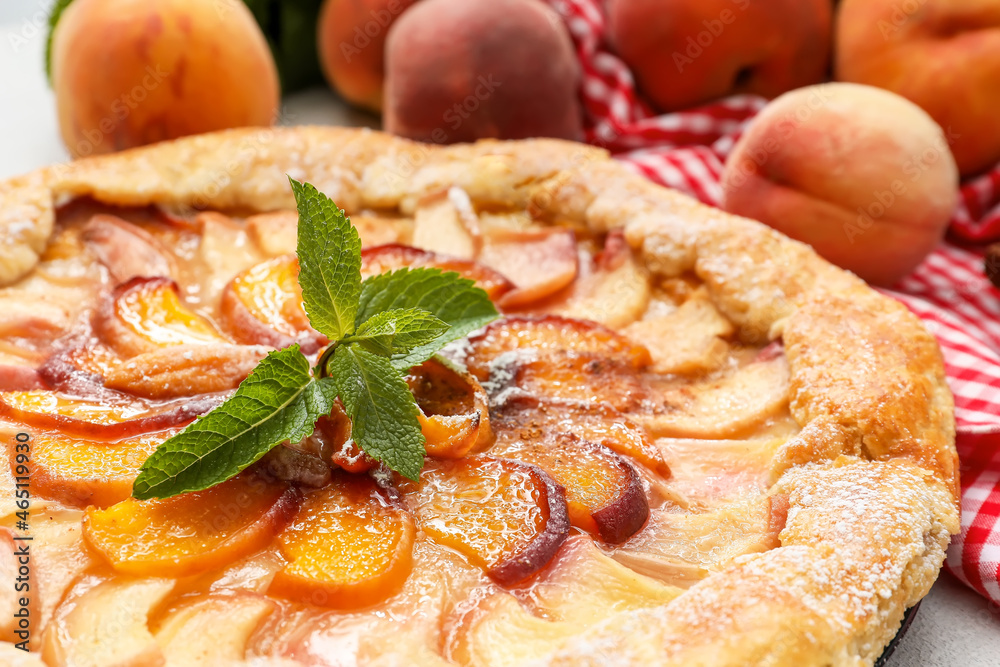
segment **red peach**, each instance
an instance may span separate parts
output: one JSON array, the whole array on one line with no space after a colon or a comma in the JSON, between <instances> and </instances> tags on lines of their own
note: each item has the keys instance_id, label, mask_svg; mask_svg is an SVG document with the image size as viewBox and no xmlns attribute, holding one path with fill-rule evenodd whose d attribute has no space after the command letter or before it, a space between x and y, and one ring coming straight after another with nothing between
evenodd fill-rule
<instances>
[{"instance_id":1,"label":"red peach","mask_svg":"<svg viewBox=\"0 0 1000 667\"><path fill-rule=\"evenodd\" d=\"M240 1L202 2L198 0L76 0L63 12L53 35L52 76L62 137L74 157L110 152L182 136L235 127L271 125L277 113L280 91L276 67L265 39L248 8Z\"/></svg>"},{"instance_id":2,"label":"red peach","mask_svg":"<svg viewBox=\"0 0 1000 667\"><path fill-rule=\"evenodd\" d=\"M384 73L384 46L389 26L417 0L326 0L319 13L317 41L321 65L328 82L346 101L377 112L381 111Z\"/></svg>"},{"instance_id":3,"label":"red peach","mask_svg":"<svg viewBox=\"0 0 1000 667\"><path fill-rule=\"evenodd\" d=\"M755 118L729 155L723 177L723 206L727 211L760 220L791 237L812 245L823 257L875 284L890 285L914 269L941 240L958 198L958 171L942 130L921 108L890 92L857 84L832 83L797 90L777 98Z\"/></svg>"},{"instance_id":4,"label":"red peach","mask_svg":"<svg viewBox=\"0 0 1000 667\"><path fill-rule=\"evenodd\" d=\"M609 37L621 57L632 69L640 89L660 110L669 111L690 107L735 93L751 93L772 97L793 89L822 81L826 76L830 53L832 13L831 0L646 0L610 0L608 7Z\"/></svg>"},{"instance_id":5,"label":"red peach","mask_svg":"<svg viewBox=\"0 0 1000 667\"><path fill-rule=\"evenodd\" d=\"M836 31L836 77L841 80L872 85L895 92L920 106L946 131L961 174L974 174L994 166L1000 159L1000 125L997 121L997 110L1000 105L1000 1L991 0L845 0L838 11Z\"/></svg>"},{"instance_id":6,"label":"red peach","mask_svg":"<svg viewBox=\"0 0 1000 667\"><path fill-rule=\"evenodd\" d=\"M515 139L533 137L582 139L582 111L576 94L581 72L567 30L556 13L538 0L424 0L405 12L389 31L386 47L386 66L384 122L387 131L414 139L439 143L471 141L481 138Z\"/></svg>"}]
</instances>

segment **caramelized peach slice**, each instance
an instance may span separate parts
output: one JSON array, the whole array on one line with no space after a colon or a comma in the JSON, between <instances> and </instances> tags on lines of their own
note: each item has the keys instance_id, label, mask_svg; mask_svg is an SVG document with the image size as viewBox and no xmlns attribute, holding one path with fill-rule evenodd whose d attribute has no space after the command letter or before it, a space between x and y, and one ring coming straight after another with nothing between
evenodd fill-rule
<instances>
[{"instance_id":1,"label":"caramelized peach slice","mask_svg":"<svg viewBox=\"0 0 1000 667\"><path fill-rule=\"evenodd\" d=\"M215 344L228 342L209 321L191 310L182 300L178 285L172 280L165 278L134 278L115 289L100 305L94 321L95 332L119 354L128 357L169 346L183 344Z\"/></svg>"},{"instance_id":2,"label":"caramelized peach slice","mask_svg":"<svg viewBox=\"0 0 1000 667\"><path fill-rule=\"evenodd\" d=\"M665 399L661 398L675 388L671 383L664 383L663 387L656 386L643 375L620 361L600 354L589 353L565 353L548 358L527 356L511 359L509 364L495 368L490 387L494 402L501 402L509 396L525 393L532 396L576 402L604 404L619 412L627 413L634 421L645 424L633 415L637 410L658 414Z\"/></svg>"},{"instance_id":3,"label":"caramelized peach slice","mask_svg":"<svg viewBox=\"0 0 1000 667\"><path fill-rule=\"evenodd\" d=\"M276 603L263 596L244 592L230 595L216 595L200 598L173 611L163 620L155 634L155 638L169 667L198 667L204 665L220 665L242 663L246 655L246 646L251 635L277 607ZM214 631L223 626L226 632Z\"/></svg>"},{"instance_id":4,"label":"caramelized peach slice","mask_svg":"<svg viewBox=\"0 0 1000 667\"><path fill-rule=\"evenodd\" d=\"M563 229L519 230L496 228L486 235L486 241L478 256L479 262L511 278L517 288L501 296L497 304L506 309L516 309L548 297L567 287L576 279L578 270L578 251L575 236L572 231Z\"/></svg>"},{"instance_id":5,"label":"caramelized peach slice","mask_svg":"<svg viewBox=\"0 0 1000 667\"><path fill-rule=\"evenodd\" d=\"M422 531L434 541L457 550L501 584L513 584L528 577L546 566L568 535L569 527L564 490L539 468L519 462L482 456L471 456L460 460L428 461L421 474L419 483L404 482L403 490Z\"/></svg>"},{"instance_id":6,"label":"caramelized peach slice","mask_svg":"<svg viewBox=\"0 0 1000 667\"><path fill-rule=\"evenodd\" d=\"M376 275L407 267L422 267L437 268L447 272L455 272L463 277L474 281L478 287L484 290L491 299L495 300L515 287L506 277L479 263L468 260L440 255L430 251L408 246L391 244L367 248L362 251L362 275L367 276Z\"/></svg>"},{"instance_id":7,"label":"caramelized peach slice","mask_svg":"<svg viewBox=\"0 0 1000 667\"><path fill-rule=\"evenodd\" d=\"M497 433L497 440L504 441L517 437L536 438L545 433L573 433L586 440L600 444L625 457L634 460L664 478L670 478L671 471L661 451L650 439L645 429L604 404L553 400L545 400L531 395L514 395L494 408L494 417L502 427Z\"/></svg>"},{"instance_id":8,"label":"caramelized peach slice","mask_svg":"<svg viewBox=\"0 0 1000 667\"><path fill-rule=\"evenodd\" d=\"M266 345L276 348L283 348L295 342L299 343L305 353L310 354L326 343L326 339L311 327L303 305L301 290L298 281L298 261L294 255L286 255L256 265L237 275L226 287L222 295L221 312L230 334L241 343Z\"/></svg>"},{"instance_id":9,"label":"caramelized peach slice","mask_svg":"<svg viewBox=\"0 0 1000 667\"><path fill-rule=\"evenodd\" d=\"M709 298L701 290L670 314L637 321L625 328L622 333L648 349L653 358L652 370L659 373L693 374L716 370L726 361L729 347L723 338L732 335L734 331L733 325L719 313Z\"/></svg>"},{"instance_id":10,"label":"caramelized peach slice","mask_svg":"<svg viewBox=\"0 0 1000 667\"><path fill-rule=\"evenodd\" d=\"M565 488L570 523L610 543L622 543L642 528L649 514L649 508L641 480L633 467L605 446L583 440L573 433L549 433L536 436L528 430L519 430L511 437L503 437L490 451L491 456L513 459L538 466Z\"/></svg>"},{"instance_id":11,"label":"caramelized peach slice","mask_svg":"<svg viewBox=\"0 0 1000 667\"><path fill-rule=\"evenodd\" d=\"M32 471L31 479L33 494L69 505L84 508L90 505L106 507L125 500L131 495L133 483L143 462L175 431L165 431L133 437L111 443L69 438L62 435L39 433L33 437L31 453ZM13 463L13 445L11 458Z\"/></svg>"},{"instance_id":12,"label":"caramelized peach slice","mask_svg":"<svg viewBox=\"0 0 1000 667\"><path fill-rule=\"evenodd\" d=\"M595 353L610 361L617 361L636 369L646 367L651 361L648 350L612 330L597 323L552 316L534 317L509 316L491 324L481 332L469 338L470 351L465 361L470 371L482 382L490 377L490 365L507 352L544 359L557 358L566 354Z\"/></svg>"},{"instance_id":13,"label":"caramelized peach slice","mask_svg":"<svg viewBox=\"0 0 1000 667\"><path fill-rule=\"evenodd\" d=\"M141 228L117 216L99 213L93 216L80 230L80 238L88 249L108 270L115 284L123 283L137 277L172 277L176 272L176 268L170 258L170 254L157 239Z\"/></svg>"},{"instance_id":14,"label":"caramelized peach slice","mask_svg":"<svg viewBox=\"0 0 1000 667\"><path fill-rule=\"evenodd\" d=\"M100 392L99 388L103 383L103 378L120 365L121 359L115 352L97 340L86 339L72 346L54 353L39 366L39 375L50 388L77 395L87 395Z\"/></svg>"},{"instance_id":15,"label":"caramelized peach slice","mask_svg":"<svg viewBox=\"0 0 1000 667\"><path fill-rule=\"evenodd\" d=\"M638 572L680 587L688 587L710 573L723 567L733 559L741 555L766 551L780 546L779 535L784 528L788 510L788 497L783 495L767 496L748 496L705 513L679 513L667 510L654 510L645 529L612 555L616 560Z\"/></svg>"},{"instance_id":16,"label":"caramelized peach slice","mask_svg":"<svg viewBox=\"0 0 1000 667\"><path fill-rule=\"evenodd\" d=\"M241 383L267 354L270 348L258 345L238 345L222 344L216 345L179 345L140 354L128 359L107 372L104 383L106 387L144 398L157 399L168 399L234 390Z\"/></svg>"},{"instance_id":17,"label":"caramelized peach slice","mask_svg":"<svg viewBox=\"0 0 1000 667\"><path fill-rule=\"evenodd\" d=\"M636 261L619 231L609 233L604 250L593 261L582 264L577 278L565 292L554 296L551 301L537 306L539 311L567 317L595 321L614 328L624 327L637 320L647 308L651 294L649 279L644 268Z\"/></svg>"},{"instance_id":18,"label":"caramelized peach slice","mask_svg":"<svg viewBox=\"0 0 1000 667\"><path fill-rule=\"evenodd\" d=\"M399 591L411 571L415 529L412 516L367 476L354 476L340 473L331 484L306 496L297 517L278 537L282 553L290 563L275 575L268 592L309 604L341 608L353 608L369 606Z\"/></svg>"},{"instance_id":19,"label":"caramelized peach slice","mask_svg":"<svg viewBox=\"0 0 1000 667\"><path fill-rule=\"evenodd\" d=\"M299 504L299 492L286 484L266 482L256 475L245 473L229 481L206 490L163 499L140 501L130 498L106 509L88 509L84 519L84 533L88 543L118 572L146 576L153 575L184 576L219 568L264 547L294 516Z\"/></svg>"},{"instance_id":20,"label":"caramelized peach slice","mask_svg":"<svg viewBox=\"0 0 1000 667\"><path fill-rule=\"evenodd\" d=\"M102 440L114 440L188 424L198 416L213 409L220 401L220 397L202 397L181 403L152 404L137 398L115 393L93 398L83 398L42 390L0 393L0 418L34 427L39 430L56 431L69 436Z\"/></svg>"},{"instance_id":21,"label":"caramelized peach slice","mask_svg":"<svg viewBox=\"0 0 1000 667\"><path fill-rule=\"evenodd\" d=\"M4 364L0 363L0 391L23 391L44 388L43 379L37 370L28 365L14 364Z\"/></svg>"},{"instance_id":22,"label":"caramelized peach slice","mask_svg":"<svg viewBox=\"0 0 1000 667\"><path fill-rule=\"evenodd\" d=\"M314 433L297 446L307 453L314 453L323 461L330 463L350 473L365 473L378 465L377 461L358 448L351 437L352 425L338 398L334 403L331 413L318 419Z\"/></svg>"},{"instance_id":23,"label":"caramelized peach slice","mask_svg":"<svg viewBox=\"0 0 1000 667\"><path fill-rule=\"evenodd\" d=\"M424 435L427 455L440 458L461 458L471 451L480 449L492 443L493 434L490 422L487 396L476 378L467 372L461 373L436 360L431 360L410 370L406 379L420 410L418 417Z\"/></svg>"},{"instance_id":24,"label":"caramelized peach slice","mask_svg":"<svg viewBox=\"0 0 1000 667\"><path fill-rule=\"evenodd\" d=\"M147 625L150 614L173 590L174 580L158 578L102 580L99 576L84 576L76 585L60 608L51 625L44 632L42 657L48 664L87 667L105 667L109 665L163 665L164 658Z\"/></svg>"}]
</instances>

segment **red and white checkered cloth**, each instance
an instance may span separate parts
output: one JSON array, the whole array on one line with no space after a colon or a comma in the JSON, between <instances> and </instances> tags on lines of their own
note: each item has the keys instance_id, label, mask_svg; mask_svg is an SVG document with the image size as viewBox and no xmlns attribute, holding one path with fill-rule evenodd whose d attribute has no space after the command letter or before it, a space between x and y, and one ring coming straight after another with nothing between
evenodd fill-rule
<instances>
[{"instance_id":1,"label":"red and white checkered cloth","mask_svg":"<svg viewBox=\"0 0 1000 667\"><path fill-rule=\"evenodd\" d=\"M962 481L962 532L952 542L945 566L976 591L1000 604L1000 350L1000 292L984 277L982 248L975 245L1000 239L1000 164L994 170L963 184L961 201L952 221L949 238L911 275L886 292L909 306L938 338L944 354L949 383L954 394ZM719 205L722 193L720 181L726 157L746 125L767 102L759 97L739 96L680 113L658 116L639 98L629 68L607 47L601 0L546 0L563 18L570 31L583 69L582 96L589 142L608 148L617 158L651 180L688 193L709 205Z\"/></svg>"}]
</instances>

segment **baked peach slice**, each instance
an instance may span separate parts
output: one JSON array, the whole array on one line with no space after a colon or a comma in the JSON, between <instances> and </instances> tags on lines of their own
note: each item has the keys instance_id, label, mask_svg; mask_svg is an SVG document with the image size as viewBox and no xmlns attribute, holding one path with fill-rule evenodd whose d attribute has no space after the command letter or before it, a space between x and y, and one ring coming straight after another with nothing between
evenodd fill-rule
<instances>
[{"instance_id":1,"label":"baked peach slice","mask_svg":"<svg viewBox=\"0 0 1000 667\"><path fill-rule=\"evenodd\" d=\"M461 458L471 451L480 449L492 443L494 435L490 424L488 397L476 378L468 372L459 372L436 360L430 360L410 370L406 380L419 408L418 420L426 440L425 447L428 456L440 458Z\"/></svg>"},{"instance_id":2,"label":"baked peach slice","mask_svg":"<svg viewBox=\"0 0 1000 667\"><path fill-rule=\"evenodd\" d=\"M485 235L484 244L477 258L479 262L511 278L516 288L499 297L497 304L505 309L517 309L549 297L572 284L578 274L578 252L575 235L572 231L563 229L544 229L522 230L503 228L493 228Z\"/></svg>"},{"instance_id":3,"label":"baked peach slice","mask_svg":"<svg viewBox=\"0 0 1000 667\"><path fill-rule=\"evenodd\" d=\"M154 636L165 658L165 664L171 667L198 667L204 665L220 665L243 663L249 638L266 618L277 609L277 604L262 595L246 592L237 592L232 594L216 594L198 598L171 611L159 624ZM225 627L225 632L214 632L218 627Z\"/></svg>"},{"instance_id":4,"label":"baked peach slice","mask_svg":"<svg viewBox=\"0 0 1000 667\"><path fill-rule=\"evenodd\" d=\"M650 382L650 401L631 412L630 417L647 428L654 435L660 437L718 439L744 436L787 410L790 395L789 370L786 358L782 355L766 361L750 363L726 377L693 384L658 386L656 382Z\"/></svg>"},{"instance_id":5,"label":"baked peach slice","mask_svg":"<svg viewBox=\"0 0 1000 667\"><path fill-rule=\"evenodd\" d=\"M94 319L94 328L99 337L120 355L127 358L164 347L183 344L217 344L230 342L205 318L191 310L183 301L177 283L167 277L148 278L138 277L120 285L102 300Z\"/></svg>"},{"instance_id":6,"label":"baked peach slice","mask_svg":"<svg viewBox=\"0 0 1000 667\"><path fill-rule=\"evenodd\" d=\"M137 277L173 277L176 273L176 267L170 258L170 254L159 240L140 227L117 216L98 212L80 229L80 238L93 256L106 267L115 283L120 284Z\"/></svg>"},{"instance_id":7,"label":"baked peach slice","mask_svg":"<svg viewBox=\"0 0 1000 667\"><path fill-rule=\"evenodd\" d=\"M165 431L128 438L117 442L104 442L66 437L42 432L35 434L32 443L31 459L32 469L31 479L33 494L72 506L83 508L88 506L107 507L130 498L133 483L143 462L167 439L177 431ZM11 459L13 468L14 448L11 444Z\"/></svg>"},{"instance_id":8,"label":"baked peach slice","mask_svg":"<svg viewBox=\"0 0 1000 667\"><path fill-rule=\"evenodd\" d=\"M139 354L124 361L107 371L104 377L104 387L144 398L164 400L234 390L252 371L271 349L261 345L199 344L182 344Z\"/></svg>"},{"instance_id":9,"label":"baked peach slice","mask_svg":"<svg viewBox=\"0 0 1000 667\"><path fill-rule=\"evenodd\" d=\"M598 323L555 316L508 316L489 325L482 331L469 338L470 350L465 360L468 369L481 381L489 379L491 366L503 355L514 353L539 359L559 358L567 354L593 353L601 355L604 359L622 363L637 370L647 366L652 362L648 350L614 331Z\"/></svg>"},{"instance_id":10,"label":"baked peach slice","mask_svg":"<svg viewBox=\"0 0 1000 667\"><path fill-rule=\"evenodd\" d=\"M297 258L293 255L286 255L253 266L237 275L226 287L222 295L221 312L229 332L237 341L247 344L260 344L282 349L297 342L305 354L311 354L327 342L325 337L312 329L305 311L298 279L299 268Z\"/></svg>"},{"instance_id":11,"label":"baked peach slice","mask_svg":"<svg viewBox=\"0 0 1000 667\"><path fill-rule=\"evenodd\" d=\"M513 437L501 436L500 441L488 451L491 456L513 459L538 466L565 488L569 519L572 525L587 531L608 543L616 544L623 542L641 529L649 515L649 507L641 479L633 467L618 455L602 445L583 440L577 434L561 432L535 434L529 428L514 431Z\"/></svg>"},{"instance_id":12,"label":"baked peach slice","mask_svg":"<svg viewBox=\"0 0 1000 667\"><path fill-rule=\"evenodd\" d=\"M279 548L289 564L276 573L269 589L269 593L313 605L340 608L358 608L372 605L399 591L410 573L416 531L412 516L390 493L376 485L371 477L339 473L331 484L306 496L296 518L278 537Z\"/></svg>"},{"instance_id":13,"label":"baked peach slice","mask_svg":"<svg viewBox=\"0 0 1000 667\"><path fill-rule=\"evenodd\" d=\"M0 418L45 431L54 431L73 437L100 440L116 440L184 425L217 406L222 399L217 396L205 396L182 402L162 403L151 403L138 398L110 391L105 396L89 397L72 396L45 390L26 391L0 393Z\"/></svg>"},{"instance_id":14,"label":"baked peach slice","mask_svg":"<svg viewBox=\"0 0 1000 667\"><path fill-rule=\"evenodd\" d=\"M492 300L496 300L514 288L514 284L503 275L475 261L446 256L427 250L410 246L394 244L388 244L362 249L362 275L366 277L388 272L407 267L437 268L447 272L455 272L463 277L474 281Z\"/></svg>"},{"instance_id":15,"label":"baked peach slice","mask_svg":"<svg viewBox=\"0 0 1000 667\"><path fill-rule=\"evenodd\" d=\"M538 467L515 461L477 455L455 460L428 460L417 483L403 480L402 489L422 531L433 541L456 550L501 584L513 584L523 580L545 567L568 536L569 526L564 490Z\"/></svg>"},{"instance_id":16,"label":"baked peach slice","mask_svg":"<svg viewBox=\"0 0 1000 667\"><path fill-rule=\"evenodd\" d=\"M712 371L722 366L728 358L729 346L724 338L732 335L736 329L717 309L704 291L700 289L671 313L634 322L622 331L626 336L649 349L653 359L652 371L659 373L694 374Z\"/></svg>"},{"instance_id":17,"label":"baked peach slice","mask_svg":"<svg viewBox=\"0 0 1000 667\"><path fill-rule=\"evenodd\" d=\"M170 595L175 585L173 580L164 578L124 579L103 579L96 575L86 575L78 581L58 610L51 624L44 629L42 657L48 664L87 667L104 667L110 665L164 665L164 658L153 636L148 629L148 620L154 609Z\"/></svg>"},{"instance_id":18,"label":"baked peach slice","mask_svg":"<svg viewBox=\"0 0 1000 667\"><path fill-rule=\"evenodd\" d=\"M117 572L142 576L186 576L219 568L266 546L295 516L300 498L298 491L286 484L265 481L257 475L246 473L209 489L168 498L142 501L129 498L106 509L88 508L83 521L84 535L89 545L107 561Z\"/></svg>"},{"instance_id":19,"label":"baked peach slice","mask_svg":"<svg viewBox=\"0 0 1000 667\"><path fill-rule=\"evenodd\" d=\"M726 565L735 558L744 554L763 552L780 546L780 534L785 526L789 505L787 495L749 495L705 512L677 512L666 508L652 511L646 528L612 554L615 559L635 571L679 587L686 588Z\"/></svg>"},{"instance_id":20,"label":"baked peach slice","mask_svg":"<svg viewBox=\"0 0 1000 667\"><path fill-rule=\"evenodd\" d=\"M379 465L376 460L358 448L352 437L352 425L339 398L334 403L330 413L318 418L313 434L297 446L306 452L317 455L322 460L348 472L358 474L367 472Z\"/></svg>"},{"instance_id":21,"label":"baked peach slice","mask_svg":"<svg viewBox=\"0 0 1000 667\"><path fill-rule=\"evenodd\" d=\"M622 456L635 461L665 479L671 477L671 470L660 449L652 440L644 428L616 411L606 404L546 399L526 394L518 394L511 396L493 409L494 419L503 427L497 431L497 440L504 441L519 437L537 437L543 433L573 433L585 440L600 444Z\"/></svg>"},{"instance_id":22,"label":"baked peach slice","mask_svg":"<svg viewBox=\"0 0 1000 667\"><path fill-rule=\"evenodd\" d=\"M645 311L652 295L647 272L634 257L620 230L609 232L604 249L590 261L582 262L577 278L568 289L545 302L537 305L537 311L568 317L594 321L616 328L627 326L638 319Z\"/></svg>"}]
</instances>

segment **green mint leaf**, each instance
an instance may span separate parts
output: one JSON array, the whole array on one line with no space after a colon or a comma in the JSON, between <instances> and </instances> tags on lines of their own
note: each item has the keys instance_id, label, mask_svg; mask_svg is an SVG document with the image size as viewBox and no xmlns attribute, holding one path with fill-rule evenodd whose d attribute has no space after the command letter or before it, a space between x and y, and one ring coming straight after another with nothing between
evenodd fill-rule
<instances>
[{"instance_id":1,"label":"green mint leaf","mask_svg":"<svg viewBox=\"0 0 1000 667\"><path fill-rule=\"evenodd\" d=\"M299 214L297 249L300 270L298 279L302 290L305 309L312 327L334 341L354 332L361 282L361 242L357 232L343 211L331 200L309 184L303 184L289 178L296 201Z\"/></svg>"},{"instance_id":2,"label":"green mint leaf","mask_svg":"<svg viewBox=\"0 0 1000 667\"><path fill-rule=\"evenodd\" d=\"M418 480L425 456L424 439L417 417L418 409L407 384L388 359L372 353L353 343L338 346L329 365L331 374L348 415L352 421L352 436L356 444L364 451L393 470L412 480Z\"/></svg>"},{"instance_id":3,"label":"green mint leaf","mask_svg":"<svg viewBox=\"0 0 1000 667\"><path fill-rule=\"evenodd\" d=\"M70 5L73 0L56 0L49 15L48 22L48 34L46 39L45 56L45 71L50 87L52 84L52 58L53 38L56 27L65 9Z\"/></svg>"},{"instance_id":4,"label":"green mint leaf","mask_svg":"<svg viewBox=\"0 0 1000 667\"><path fill-rule=\"evenodd\" d=\"M497 310L485 292L468 279L462 278L456 273L432 268L404 268L395 271L370 277L362 283L356 321L359 325L380 312L398 309L419 309L427 312L451 326L447 331L432 341L418 346L408 353L392 359L396 369L405 370L428 359L448 343L461 338L500 317Z\"/></svg>"},{"instance_id":5,"label":"green mint leaf","mask_svg":"<svg viewBox=\"0 0 1000 667\"><path fill-rule=\"evenodd\" d=\"M329 413L337 394L335 384L328 378L314 380L310 373L309 363L296 344L288 348L268 354L228 400L161 445L143 465L133 487L133 496L138 499L163 498L208 488L229 479L256 461L271 449L285 441L298 442L311 433L318 417Z\"/></svg>"},{"instance_id":6,"label":"green mint leaf","mask_svg":"<svg viewBox=\"0 0 1000 667\"><path fill-rule=\"evenodd\" d=\"M415 309L392 309L374 315L359 326L355 334L345 340L349 342L356 342L369 351L387 357L409 353L415 347L428 344L438 338L449 329L449 325L426 311Z\"/></svg>"}]
</instances>

